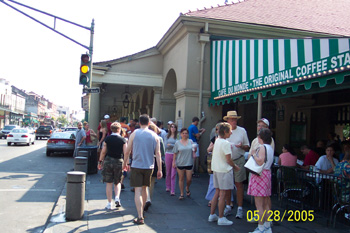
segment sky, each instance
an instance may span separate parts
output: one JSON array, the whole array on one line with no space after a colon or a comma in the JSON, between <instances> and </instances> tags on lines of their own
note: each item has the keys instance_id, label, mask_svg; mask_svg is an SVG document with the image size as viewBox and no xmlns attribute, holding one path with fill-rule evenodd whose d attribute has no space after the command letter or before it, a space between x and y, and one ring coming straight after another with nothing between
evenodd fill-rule
<instances>
[{"instance_id":1,"label":"sky","mask_svg":"<svg viewBox=\"0 0 350 233\"><path fill-rule=\"evenodd\" d=\"M79 83L80 55L88 52L85 48L63 37L2 3L5 2L30 15L51 27L55 26L53 18L29 9L22 7L7 0L0 0L0 78L6 79L10 84L27 91L32 91L43 96L57 105L70 107L75 110L81 110L82 87ZM136 53L155 46L179 16L182 13L224 4L225 0L155 0L147 1L135 0L131 1L107 0L16 0L20 3L87 27L91 26L92 19L94 19L95 26L93 50L93 62L97 62L115 59ZM56 19L56 30L87 46L90 44L90 31Z\"/></svg>"}]
</instances>

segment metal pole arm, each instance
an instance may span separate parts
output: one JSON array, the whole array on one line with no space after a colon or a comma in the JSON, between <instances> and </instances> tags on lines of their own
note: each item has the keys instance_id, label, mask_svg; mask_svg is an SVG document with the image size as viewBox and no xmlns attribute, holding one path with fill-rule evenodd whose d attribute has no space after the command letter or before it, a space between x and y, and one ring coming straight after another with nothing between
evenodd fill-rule
<instances>
[{"instance_id":1,"label":"metal pole arm","mask_svg":"<svg viewBox=\"0 0 350 233\"><path fill-rule=\"evenodd\" d=\"M92 49L88 46L84 45L77 41L73 39L58 31L42 22L27 14L18 9L11 5L7 3L3 0L0 0L0 2L1 2L8 6L24 15L38 23L57 33L62 36L81 46L90 51ZM11 0L7 0L12 2L23 6L28 8L39 12L61 20L83 28L88 30L92 31L92 29L78 24L72 22L45 12L38 10L28 6L22 4Z\"/></svg>"}]
</instances>

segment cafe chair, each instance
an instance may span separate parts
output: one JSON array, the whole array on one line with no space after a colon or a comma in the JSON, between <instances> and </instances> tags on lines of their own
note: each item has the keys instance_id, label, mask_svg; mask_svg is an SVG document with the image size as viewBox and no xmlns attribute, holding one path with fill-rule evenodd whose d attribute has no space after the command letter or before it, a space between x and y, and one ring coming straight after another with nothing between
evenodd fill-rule
<instances>
[{"instance_id":1,"label":"cafe chair","mask_svg":"<svg viewBox=\"0 0 350 233\"><path fill-rule=\"evenodd\" d=\"M285 201L287 201L287 205L298 206L300 206L302 210L304 207L304 203L305 197L309 195L311 193L310 192L309 188L304 185L303 180L298 178L297 168L295 167L291 167L281 166L280 169L278 177L279 177L278 188L278 192L280 200L281 206L283 206Z\"/></svg>"},{"instance_id":2,"label":"cafe chair","mask_svg":"<svg viewBox=\"0 0 350 233\"><path fill-rule=\"evenodd\" d=\"M335 229L336 225L336 218L339 213L343 213L347 212L348 215L350 212L350 202L349 198L350 192L350 181L349 179L339 178L335 178L337 179L331 181L332 185L332 189L335 200L335 203L332 208L331 213L330 219L330 223L331 225L333 221L333 226Z\"/></svg>"}]
</instances>

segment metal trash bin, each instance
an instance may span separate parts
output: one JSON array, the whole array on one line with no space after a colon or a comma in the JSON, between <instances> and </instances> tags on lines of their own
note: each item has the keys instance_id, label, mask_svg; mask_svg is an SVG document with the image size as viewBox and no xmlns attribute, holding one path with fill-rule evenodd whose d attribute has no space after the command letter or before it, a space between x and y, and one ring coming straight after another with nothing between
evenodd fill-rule
<instances>
[{"instance_id":1,"label":"metal trash bin","mask_svg":"<svg viewBox=\"0 0 350 233\"><path fill-rule=\"evenodd\" d=\"M79 156L74 158L74 171L81 171L85 173L87 173L88 169L88 159L87 157Z\"/></svg>"},{"instance_id":2,"label":"metal trash bin","mask_svg":"<svg viewBox=\"0 0 350 233\"><path fill-rule=\"evenodd\" d=\"M79 147L78 150L77 154L80 156L86 156L87 154L88 162L88 167L87 174L96 174L98 171L97 166L98 162L97 153L97 146L87 146L83 147Z\"/></svg>"}]
</instances>

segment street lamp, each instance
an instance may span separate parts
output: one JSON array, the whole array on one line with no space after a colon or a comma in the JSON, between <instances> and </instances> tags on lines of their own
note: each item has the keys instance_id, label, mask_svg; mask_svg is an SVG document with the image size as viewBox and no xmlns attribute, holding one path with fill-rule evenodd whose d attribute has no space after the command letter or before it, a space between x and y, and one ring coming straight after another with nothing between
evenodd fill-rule
<instances>
[{"instance_id":1,"label":"street lamp","mask_svg":"<svg viewBox=\"0 0 350 233\"><path fill-rule=\"evenodd\" d=\"M123 107L127 109L129 106L129 105L131 98L131 93L129 91L129 86L125 86L125 92L121 95L123 100L122 103L123 103Z\"/></svg>"}]
</instances>

